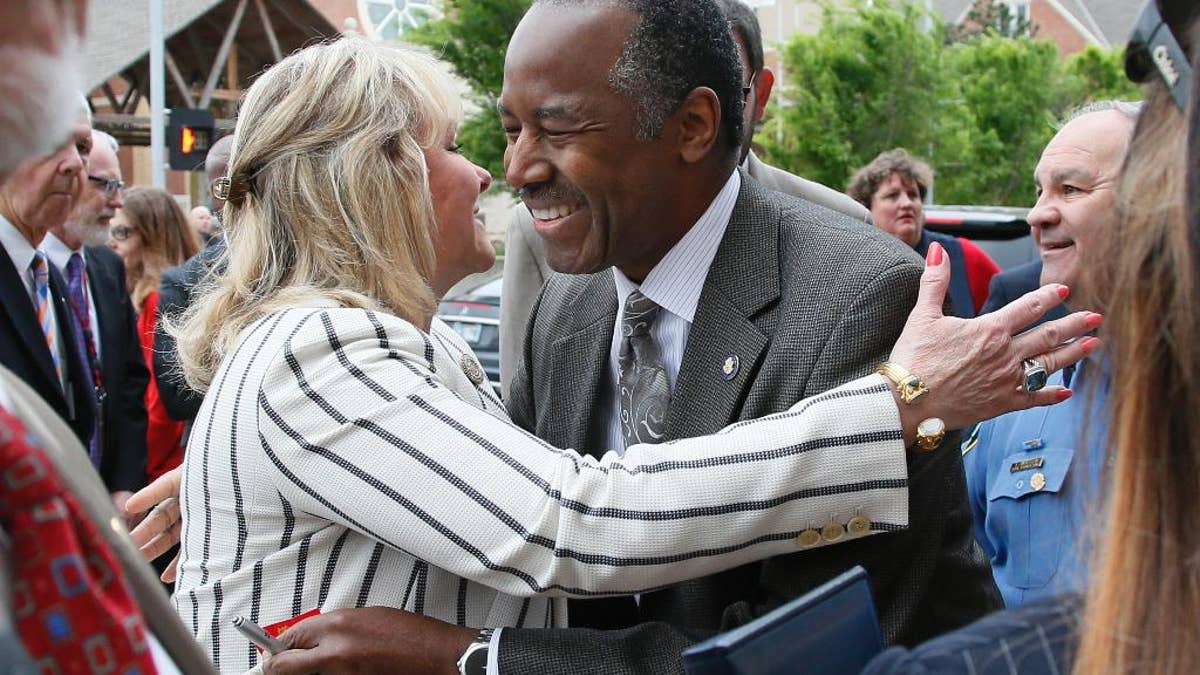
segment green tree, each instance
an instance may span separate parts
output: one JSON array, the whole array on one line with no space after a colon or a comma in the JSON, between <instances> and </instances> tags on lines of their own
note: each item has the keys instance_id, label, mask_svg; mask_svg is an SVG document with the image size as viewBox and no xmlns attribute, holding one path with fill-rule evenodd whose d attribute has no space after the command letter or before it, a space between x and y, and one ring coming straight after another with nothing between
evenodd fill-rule
<instances>
[{"instance_id":1,"label":"green tree","mask_svg":"<svg viewBox=\"0 0 1200 675\"><path fill-rule=\"evenodd\" d=\"M455 71L471 88L470 100L473 110L464 121L459 133L459 141L466 155L485 168L495 177L502 178L505 138L495 108L503 82L503 63L510 36L530 5L530 0L443 0L443 19L432 21L405 35L411 42L429 47L435 54L452 65Z\"/></svg>"},{"instance_id":2,"label":"green tree","mask_svg":"<svg viewBox=\"0 0 1200 675\"><path fill-rule=\"evenodd\" d=\"M1109 99L1132 100L1140 100L1142 95L1140 87L1129 80L1124 74L1124 49L1120 48L1106 50L1093 46L1089 46L1083 50L1071 55L1066 61L1066 71L1074 80L1073 98L1079 102L1085 102Z\"/></svg>"},{"instance_id":3,"label":"green tree","mask_svg":"<svg viewBox=\"0 0 1200 675\"><path fill-rule=\"evenodd\" d=\"M971 126L969 164L956 166L951 158L939 157L939 200L945 203L971 203L1009 205L1029 205L1033 199L1032 174L1042 149L1054 134L1054 122L1072 105L1067 79L1058 61L1058 51L1053 43L1025 38L1008 38L997 35L988 35L949 48L951 69L947 73L959 82L969 118L961 120L940 120L941 124L960 121Z\"/></svg>"},{"instance_id":4,"label":"green tree","mask_svg":"<svg viewBox=\"0 0 1200 675\"><path fill-rule=\"evenodd\" d=\"M947 24L946 29L946 38L952 42L965 42L975 37L986 35L999 35L1007 37L1033 37L1036 33L1036 28L1028 18L1024 18L1015 13L1012 5L996 0L975 0L962 21L957 24Z\"/></svg>"},{"instance_id":5,"label":"green tree","mask_svg":"<svg viewBox=\"0 0 1200 675\"><path fill-rule=\"evenodd\" d=\"M978 31L958 41L946 39L945 27L924 9L909 1L859 0L844 10L826 7L819 32L794 38L782 48L782 55L788 86L776 96L770 119L756 138L768 162L834 187L843 187L854 170L885 150L901 146L929 160L936 172L935 199L940 203L1028 205L1033 201L1031 176L1042 149L1054 132L1054 124L1067 110L1086 101L1136 93L1125 84L1119 54L1088 49L1063 63L1054 43L992 30Z\"/></svg>"},{"instance_id":6,"label":"green tree","mask_svg":"<svg viewBox=\"0 0 1200 675\"><path fill-rule=\"evenodd\" d=\"M945 116L944 108L961 109L956 84L942 74L946 67L941 28L925 10L911 4L892 6L859 2L846 11L826 6L818 34L797 36L783 48L784 69L790 86L776 95L772 118L757 138L769 162L831 186L843 186L852 171L883 150L902 145L919 154L960 156L962 148L952 146L963 140L962 134L939 135L940 127L930 121Z\"/></svg>"}]
</instances>

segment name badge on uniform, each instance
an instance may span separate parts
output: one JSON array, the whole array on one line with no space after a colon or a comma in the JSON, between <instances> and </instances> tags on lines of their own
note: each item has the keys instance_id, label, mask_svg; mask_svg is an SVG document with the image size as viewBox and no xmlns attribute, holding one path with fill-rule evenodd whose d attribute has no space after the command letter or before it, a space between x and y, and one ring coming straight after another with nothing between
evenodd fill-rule
<instances>
[{"instance_id":1,"label":"name badge on uniform","mask_svg":"<svg viewBox=\"0 0 1200 675\"><path fill-rule=\"evenodd\" d=\"M1015 462L1010 465L1010 474L1033 469L1041 469L1044 465L1044 457L1038 457Z\"/></svg>"}]
</instances>

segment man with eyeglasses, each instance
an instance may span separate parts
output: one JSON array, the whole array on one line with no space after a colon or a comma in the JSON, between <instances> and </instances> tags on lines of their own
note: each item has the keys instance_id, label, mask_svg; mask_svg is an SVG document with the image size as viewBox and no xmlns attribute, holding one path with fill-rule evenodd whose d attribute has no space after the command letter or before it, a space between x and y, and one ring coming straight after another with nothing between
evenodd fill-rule
<instances>
[{"instance_id":1,"label":"man with eyeglasses","mask_svg":"<svg viewBox=\"0 0 1200 675\"><path fill-rule=\"evenodd\" d=\"M764 163L752 151L753 135L762 118L775 82L774 73L765 67L761 29L755 12L739 0L718 0L737 45L743 73L743 128L739 164L749 175L771 190L800 198L869 223L870 215L866 208L843 193ZM543 241L534 229L532 215L523 203L514 207L506 236L500 314L500 367L502 392L506 396L523 346L526 326L539 292L551 271L546 261Z\"/></svg>"},{"instance_id":2,"label":"man with eyeglasses","mask_svg":"<svg viewBox=\"0 0 1200 675\"><path fill-rule=\"evenodd\" d=\"M118 142L107 133L92 130L92 144L86 176L77 205L65 222L52 225L39 247L67 282L67 307L75 314L76 338L81 344L80 357L90 368L97 397L97 429L89 440L89 456L111 494L117 512L129 520L123 505L130 495L146 483L146 412L144 397L149 377L136 332L136 313L125 287L125 269L120 257L103 245L109 235L109 222L122 203L123 180L117 156Z\"/></svg>"}]
</instances>

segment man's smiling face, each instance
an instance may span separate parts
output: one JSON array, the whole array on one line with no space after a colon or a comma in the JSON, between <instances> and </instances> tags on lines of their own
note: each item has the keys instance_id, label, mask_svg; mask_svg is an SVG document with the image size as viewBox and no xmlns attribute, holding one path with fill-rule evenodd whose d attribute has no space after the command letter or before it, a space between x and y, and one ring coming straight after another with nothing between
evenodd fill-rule
<instances>
[{"instance_id":1,"label":"man's smiling face","mask_svg":"<svg viewBox=\"0 0 1200 675\"><path fill-rule=\"evenodd\" d=\"M638 139L634 101L614 91L608 78L639 18L619 7L560 7L535 4L515 31L505 58L504 84L498 107L508 141L505 156L506 177L534 216L534 227L545 241L547 260L555 271L586 274L612 266L649 269L665 251L658 222L669 212L676 168L667 134L652 140Z\"/></svg>"},{"instance_id":2,"label":"man's smiling face","mask_svg":"<svg viewBox=\"0 0 1200 675\"><path fill-rule=\"evenodd\" d=\"M1132 119L1117 111L1108 110L1083 115L1066 124L1046 147L1035 170L1038 201L1027 217L1043 262L1041 282L1066 284L1072 288L1072 306L1077 309L1094 308L1095 300L1090 294L1088 275L1081 273L1087 261L1096 259L1103 249L1104 238L1115 224L1116 197L1121 168L1132 129Z\"/></svg>"}]
</instances>

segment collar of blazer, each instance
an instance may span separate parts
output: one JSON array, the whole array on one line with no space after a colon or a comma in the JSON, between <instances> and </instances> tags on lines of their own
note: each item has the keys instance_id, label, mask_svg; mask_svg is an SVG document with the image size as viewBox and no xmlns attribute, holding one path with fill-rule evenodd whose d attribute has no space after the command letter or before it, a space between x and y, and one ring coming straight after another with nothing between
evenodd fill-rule
<instances>
[{"instance_id":1,"label":"collar of blazer","mask_svg":"<svg viewBox=\"0 0 1200 675\"><path fill-rule=\"evenodd\" d=\"M770 339L754 321L780 299L778 240L782 211L777 197L754 181L744 179L729 225L705 281L684 354L668 418L668 438L678 438L713 432L735 421ZM570 319L572 328L549 347L550 372L560 374L549 379L545 404L552 408L540 414L539 434L550 441L599 456L606 448L600 447L594 418L605 378L616 313L616 289L610 271L590 275L567 304L570 311L555 312L557 317ZM738 373L730 380L721 377L724 363L732 356L738 359Z\"/></svg>"}]
</instances>

